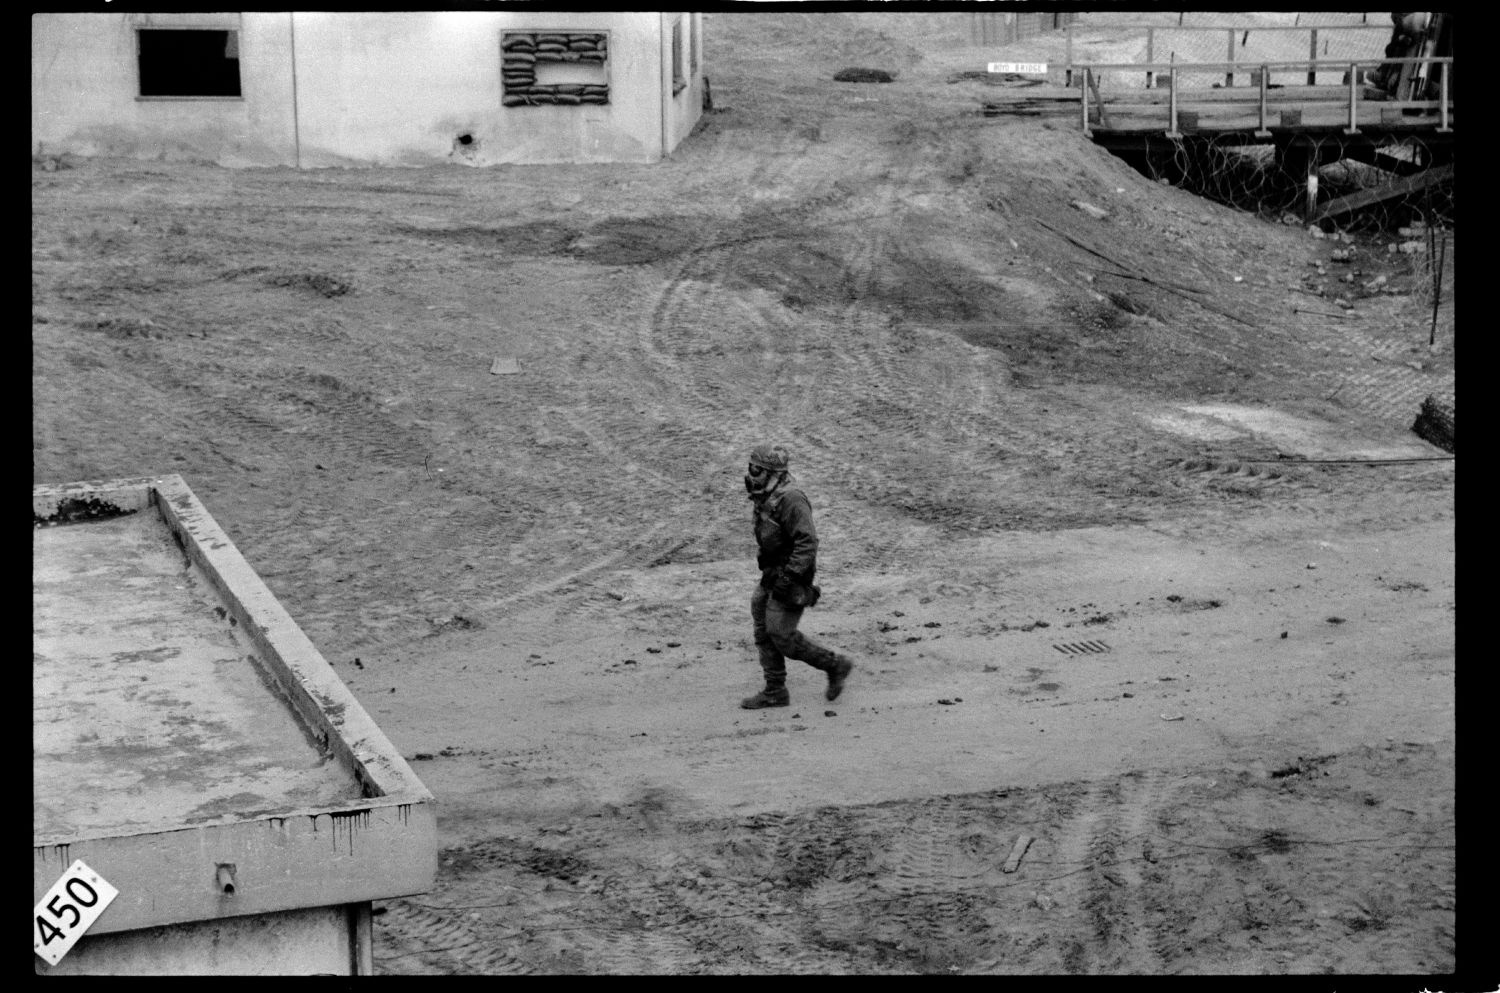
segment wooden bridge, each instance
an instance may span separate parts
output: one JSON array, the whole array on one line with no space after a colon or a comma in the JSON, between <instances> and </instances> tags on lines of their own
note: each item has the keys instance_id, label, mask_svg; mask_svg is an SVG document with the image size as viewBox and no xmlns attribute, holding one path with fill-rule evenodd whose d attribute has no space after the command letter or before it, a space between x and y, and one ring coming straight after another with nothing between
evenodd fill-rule
<instances>
[{"instance_id":1,"label":"wooden bridge","mask_svg":"<svg viewBox=\"0 0 1500 993\"><path fill-rule=\"evenodd\" d=\"M1040 102L1076 102L1079 126L1092 141L1119 153L1148 155L1173 144L1273 145L1280 168L1307 184L1306 219L1315 221L1452 180L1454 152L1453 58L1431 52L1404 58L1381 57L1318 58L1319 28L1255 28L1258 33L1301 31L1311 39L1306 59L1276 61L1236 58L1236 39L1246 28L1171 29L1226 33L1228 59L1214 62L1152 61L1156 28L1142 26L1147 33L1145 63L1074 63L1070 30L1064 87L1033 85L1000 104L1035 106ZM1394 182L1319 204L1316 197L1316 175L1321 167L1345 157L1377 166L1395 175ZM1389 27L1349 25L1325 30L1390 33ZM1388 74L1392 86L1370 85L1378 74Z\"/></svg>"},{"instance_id":2,"label":"wooden bridge","mask_svg":"<svg viewBox=\"0 0 1500 993\"><path fill-rule=\"evenodd\" d=\"M1263 63L1252 70L1253 85L1192 90L1178 86L1183 73L1244 71L1244 63L1142 65L1103 64L1077 66L1081 125L1084 134L1113 151L1147 151L1152 139L1194 140L1221 145L1270 144L1284 170L1305 181L1308 191L1304 214L1309 222L1330 218L1382 200L1400 197L1452 180L1454 167L1454 108L1450 88L1452 57L1331 62ZM1394 182L1318 205L1316 171L1342 157L1385 168L1400 177ZM1366 74L1383 65L1402 65L1402 75L1435 73L1439 87L1438 100L1391 100L1387 92L1364 84ZM1095 73L1125 71L1151 73L1166 81L1165 93L1155 89L1100 91ZM1339 85L1272 85L1273 72L1305 69L1312 75L1320 69L1341 69L1344 81Z\"/></svg>"}]
</instances>

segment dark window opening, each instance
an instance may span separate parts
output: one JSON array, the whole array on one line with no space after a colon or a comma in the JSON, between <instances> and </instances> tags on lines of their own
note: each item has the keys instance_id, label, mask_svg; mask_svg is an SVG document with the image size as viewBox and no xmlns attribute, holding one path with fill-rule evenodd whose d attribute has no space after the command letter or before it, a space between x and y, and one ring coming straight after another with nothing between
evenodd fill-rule
<instances>
[{"instance_id":1,"label":"dark window opening","mask_svg":"<svg viewBox=\"0 0 1500 993\"><path fill-rule=\"evenodd\" d=\"M141 97L237 97L242 96L239 69L238 32L226 30L138 30L138 55Z\"/></svg>"}]
</instances>

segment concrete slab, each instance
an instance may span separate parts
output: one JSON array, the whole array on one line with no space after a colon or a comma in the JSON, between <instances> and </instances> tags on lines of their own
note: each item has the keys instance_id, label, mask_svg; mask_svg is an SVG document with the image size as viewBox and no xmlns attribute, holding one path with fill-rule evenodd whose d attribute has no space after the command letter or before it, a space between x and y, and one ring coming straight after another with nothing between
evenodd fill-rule
<instances>
[{"instance_id":1,"label":"concrete slab","mask_svg":"<svg viewBox=\"0 0 1500 993\"><path fill-rule=\"evenodd\" d=\"M34 832L37 837L72 837L123 830L157 830L301 807L339 804L362 797L359 783L324 752L270 684L262 664L202 572L176 544L160 515L136 514L98 522L33 531L33 742Z\"/></svg>"},{"instance_id":2,"label":"concrete slab","mask_svg":"<svg viewBox=\"0 0 1500 993\"><path fill-rule=\"evenodd\" d=\"M33 669L34 891L39 899L74 859L82 859L121 892L92 926L90 934L364 902L427 891L436 875L436 830L432 796L178 476L33 489ZM235 867L232 890L218 882L222 865Z\"/></svg>"}]
</instances>

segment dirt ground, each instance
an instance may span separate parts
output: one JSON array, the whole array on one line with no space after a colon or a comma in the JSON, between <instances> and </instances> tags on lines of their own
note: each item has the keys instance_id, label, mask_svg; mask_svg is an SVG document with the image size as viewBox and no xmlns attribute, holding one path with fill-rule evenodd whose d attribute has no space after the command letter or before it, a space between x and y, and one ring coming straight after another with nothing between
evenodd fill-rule
<instances>
[{"instance_id":1,"label":"dirt ground","mask_svg":"<svg viewBox=\"0 0 1500 993\"><path fill-rule=\"evenodd\" d=\"M965 15L797 13L709 15L706 32L714 110L669 160L650 166L235 171L184 161L53 160L33 170L33 475L38 484L179 472L438 797L442 855L434 891L377 905L376 964L382 973L1313 973L1439 976L1455 973L1455 462L1409 430L1424 396L1454 397L1452 281L1431 347L1421 269L1378 239L1324 240L1154 183L1083 139L1072 113L984 117L987 83L955 77L1005 53L968 47ZM757 576L741 473L750 446L784 442L818 516L822 601L802 627L858 660L844 697L825 703L821 673L791 662L792 708L748 713L736 702L760 686L747 606ZM1353 247L1362 273L1389 281L1338 316L1332 249ZM899 71L892 84L833 83L850 65Z\"/></svg>"}]
</instances>

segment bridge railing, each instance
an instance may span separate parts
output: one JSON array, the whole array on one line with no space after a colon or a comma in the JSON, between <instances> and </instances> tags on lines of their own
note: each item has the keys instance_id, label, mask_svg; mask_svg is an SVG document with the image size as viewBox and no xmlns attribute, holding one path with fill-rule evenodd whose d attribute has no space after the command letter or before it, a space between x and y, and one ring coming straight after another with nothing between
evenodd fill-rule
<instances>
[{"instance_id":1,"label":"bridge railing","mask_svg":"<svg viewBox=\"0 0 1500 993\"><path fill-rule=\"evenodd\" d=\"M1071 67L1081 72L1080 80L1083 130L1086 135L1091 133L1091 110L1101 110L1105 103L1098 85L1097 74L1105 72L1165 74L1168 80L1168 137L1179 137L1179 75L1191 73L1216 73L1234 68L1251 69L1258 91L1254 97L1217 91L1212 95L1201 93L1193 99L1243 103L1255 98L1258 102L1259 120L1256 136L1270 137L1267 123L1271 72L1308 67L1313 74L1319 69L1344 71L1344 84L1338 97L1324 96L1335 92L1335 87L1298 87L1280 102L1299 106L1316 103L1347 102L1348 112L1347 134L1358 134L1359 93L1363 86L1361 69L1386 65L1411 65L1429 72L1435 67L1443 67L1438 73L1440 92L1438 100L1379 101L1383 107L1435 110L1439 113L1439 132L1451 131L1452 102L1450 88L1452 57L1424 57L1264 62L1254 65L1243 63L1111 63L1081 64ZM1113 102L1140 104L1140 97L1125 97L1113 95ZM1146 102L1159 102L1159 98L1147 98Z\"/></svg>"},{"instance_id":2,"label":"bridge railing","mask_svg":"<svg viewBox=\"0 0 1500 993\"><path fill-rule=\"evenodd\" d=\"M1221 34L1226 40L1225 86L1234 86L1236 73L1266 60L1264 55L1258 54L1247 59L1241 54L1247 51L1250 36L1270 35L1275 48L1285 48L1292 34L1306 34L1308 41L1308 58L1295 67L1308 69L1307 85L1315 85L1320 38L1326 55L1330 40L1337 38L1348 51L1339 53L1338 59L1377 57L1385 51L1383 41L1391 36L1392 25L1358 24L1337 25L1270 25L1250 27L1223 25L1164 26L1159 24L1111 25L1110 32L1145 31L1145 64L1155 63L1163 49L1176 54L1177 46L1168 46L1179 35L1189 39L1204 38L1204 43L1182 44L1190 58L1184 60L1198 63L1208 35ZM1065 66L1067 84L1072 85L1074 70L1074 34L1089 30L1087 26L1071 23L1067 25ZM1158 70L1146 70L1145 88L1154 88Z\"/></svg>"}]
</instances>

